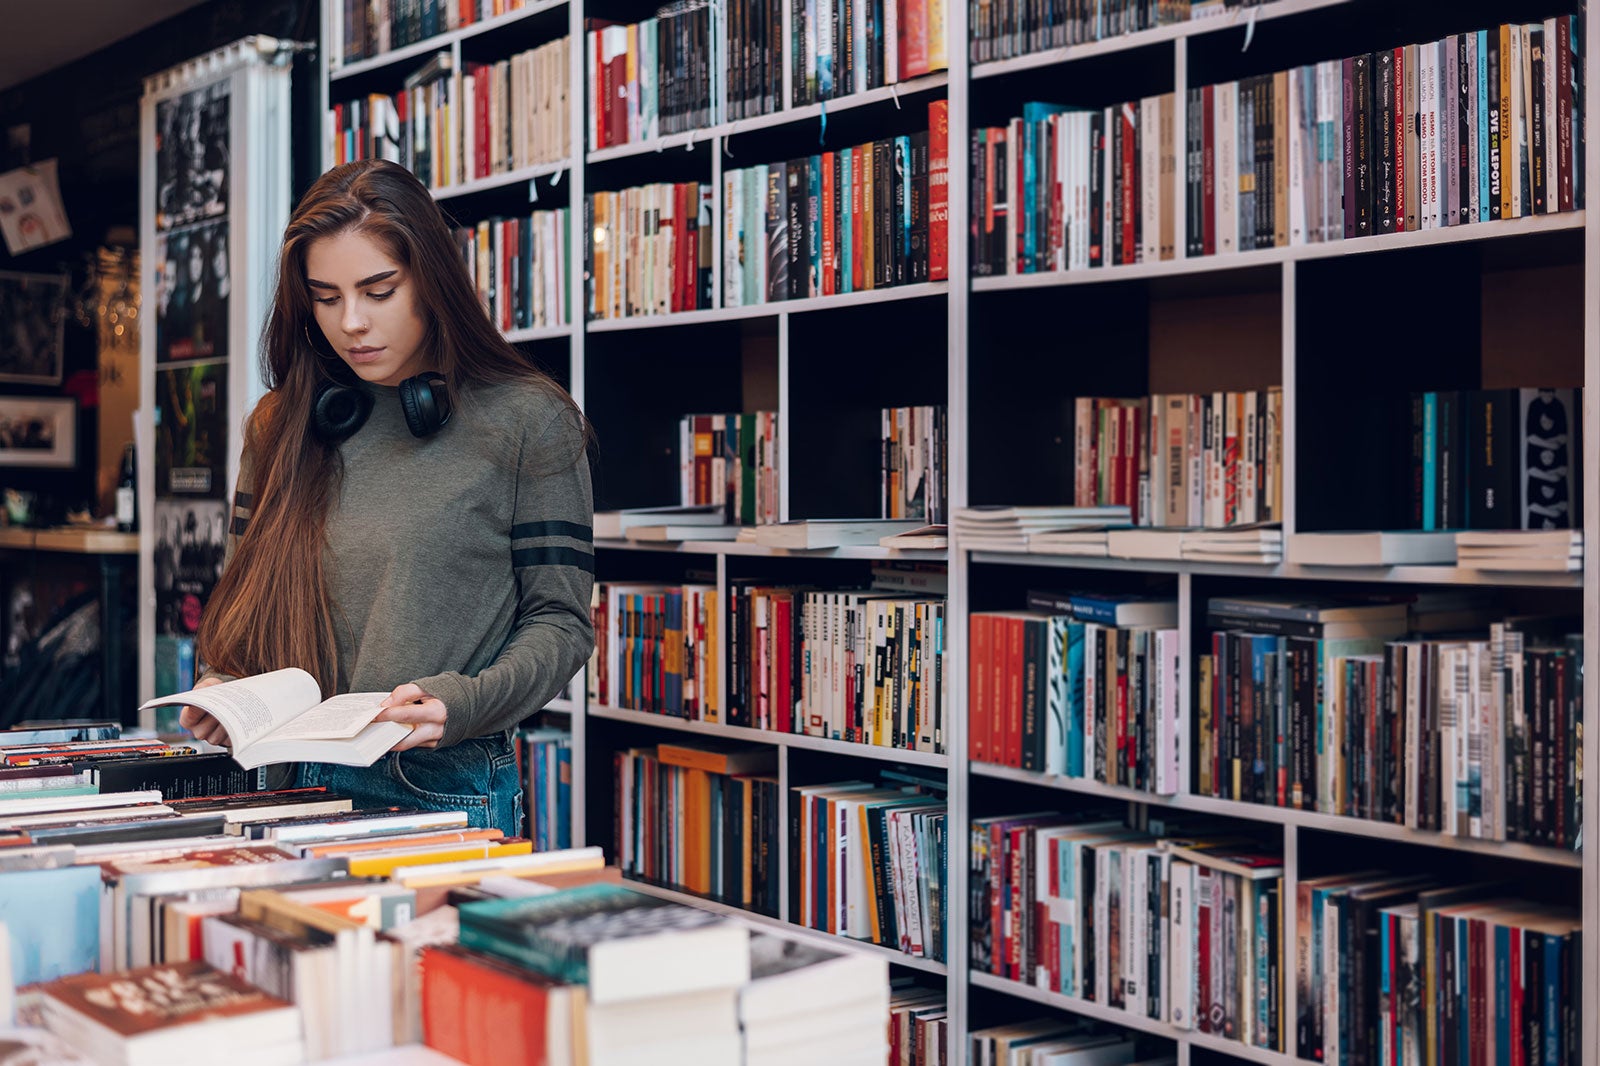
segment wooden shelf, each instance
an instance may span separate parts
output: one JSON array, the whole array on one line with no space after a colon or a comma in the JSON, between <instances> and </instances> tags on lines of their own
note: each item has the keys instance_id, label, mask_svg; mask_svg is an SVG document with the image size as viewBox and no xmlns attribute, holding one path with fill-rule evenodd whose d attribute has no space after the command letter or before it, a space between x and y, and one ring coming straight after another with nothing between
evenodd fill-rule
<instances>
[{"instance_id":1,"label":"wooden shelf","mask_svg":"<svg viewBox=\"0 0 1600 1066\"><path fill-rule=\"evenodd\" d=\"M1434 229L1215 255L1099 268L978 277L972 279L972 291L979 293L1157 279L1202 274L1214 274L1330 258L1523 237L1540 234L1582 230L1585 225L1585 210Z\"/></svg>"},{"instance_id":2,"label":"wooden shelf","mask_svg":"<svg viewBox=\"0 0 1600 1066\"><path fill-rule=\"evenodd\" d=\"M591 320L587 325L587 332L599 333L662 328L809 313L870 304L878 304L946 296L949 288L949 282L927 282L823 297L778 301L727 308L712 308L669 314Z\"/></svg>"},{"instance_id":3,"label":"wooden shelf","mask_svg":"<svg viewBox=\"0 0 1600 1066\"><path fill-rule=\"evenodd\" d=\"M852 951L881 958L889 963L943 976L948 975L948 967L942 962L911 956L892 948L824 932L751 911L725 902L631 878L625 877L622 882L628 887L661 898L738 917L755 924L777 928L787 933L800 935L835 950Z\"/></svg>"},{"instance_id":4,"label":"wooden shelf","mask_svg":"<svg viewBox=\"0 0 1600 1066\"><path fill-rule=\"evenodd\" d=\"M333 83L402 63L410 59L449 49L453 42L464 40L500 30L514 24L566 6L567 0L542 0L520 9L472 24L457 30L435 35L424 40L350 63L330 67L328 78Z\"/></svg>"},{"instance_id":5,"label":"wooden shelf","mask_svg":"<svg viewBox=\"0 0 1600 1066\"><path fill-rule=\"evenodd\" d=\"M970 553L974 563L1116 571L1303 580L1510 587L1583 588L1582 572L1487 571L1451 566L1343 567L1288 564L1257 564L1085 557L1037 553L983 550Z\"/></svg>"},{"instance_id":6,"label":"wooden shelf","mask_svg":"<svg viewBox=\"0 0 1600 1066\"><path fill-rule=\"evenodd\" d=\"M1582 853L1515 842L1476 839L1352 817L1183 794L1168 796L1144 792L1133 788L982 763L970 763L969 772L974 776L1017 782L1082 795L1308 829L1331 832L1352 837L1395 841L1432 848L1475 853L1556 867L1582 868Z\"/></svg>"},{"instance_id":7,"label":"wooden shelf","mask_svg":"<svg viewBox=\"0 0 1600 1066\"><path fill-rule=\"evenodd\" d=\"M589 716L658 728L789 748L815 751L882 762L947 769L950 761L947 754L898 749L890 747L695 720L591 704L586 708Z\"/></svg>"},{"instance_id":8,"label":"wooden shelf","mask_svg":"<svg viewBox=\"0 0 1600 1066\"><path fill-rule=\"evenodd\" d=\"M510 343L520 343L565 338L570 337L574 330L569 324L560 326L537 327L507 331L503 335Z\"/></svg>"},{"instance_id":9,"label":"wooden shelf","mask_svg":"<svg viewBox=\"0 0 1600 1066\"><path fill-rule=\"evenodd\" d=\"M1131 1029L1202 1047L1269 1066L1292 1066L1297 1060L1285 1054L1177 1027L1166 1022L1136 1015L1131 1012L985 973L972 972L969 980L974 986L1026 999L1035 1003Z\"/></svg>"},{"instance_id":10,"label":"wooden shelf","mask_svg":"<svg viewBox=\"0 0 1600 1066\"><path fill-rule=\"evenodd\" d=\"M109 555L138 555L140 537L139 533L124 533L113 530L79 528L37 529L17 527L0 527L0 548L68 554Z\"/></svg>"},{"instance_id":11,"label":"wooden shelf","mask_svg":"<svg viewBox=\"0 0 1600 1066\"><path fill-rule=\"evenodd\" d=\"M998 77L1019 72L1066 64L1078 60L1136 50L1158 44L1245 28L1252 22L1267 22L1349 4L1352 0L1275 0L1257 7L1236 8L1224 16L1162 26L1085 43L1050 49L1007 59L973 64L971 76L975 80Z\"/></svg>"}]
</instances>

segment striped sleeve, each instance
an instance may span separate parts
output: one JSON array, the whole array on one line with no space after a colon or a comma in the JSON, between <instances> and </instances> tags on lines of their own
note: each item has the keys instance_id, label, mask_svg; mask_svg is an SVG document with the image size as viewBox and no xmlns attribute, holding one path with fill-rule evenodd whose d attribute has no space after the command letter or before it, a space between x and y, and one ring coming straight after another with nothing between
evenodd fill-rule
<instances>
[{"instance_id":1,"label":"striped sleeve","mask_svg":"<svg viewBox=\"0 0 1600 1066\"><path fill-rule=\"evenodd\" d=\"M513 631L497 658L475 677L449 672L417 680L416 685L446 703L447 719L441 747L507 729L560 693L588 658L594 642L589 610L594 571L592 490L580 423L559 415L519 459L515 509L508 547L517 591L517 613Z\"/></svg>"}]
</instances>

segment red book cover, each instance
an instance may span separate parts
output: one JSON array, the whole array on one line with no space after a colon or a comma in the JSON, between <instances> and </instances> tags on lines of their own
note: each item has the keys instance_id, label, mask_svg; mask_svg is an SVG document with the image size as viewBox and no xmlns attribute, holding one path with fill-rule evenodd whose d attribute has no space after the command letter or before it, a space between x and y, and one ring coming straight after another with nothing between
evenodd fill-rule
<instances>
[{"instance_id":1,"label":"red book cover","mask_svg":"<svg viewBox=\"0 0 1600 1066\"><path fill-rule=\"evenodd\" d=\"M1023 676L1025 661L1025 620L1017 617L1007 617L1004 621L1007 642L1005 728L1005 765L1021 769Z\"/></svg>"},{"instance_id":2,"label":"red book cover","mask_svg":"<svg viewBox=\"0 0 1600 1066\"><path fill-rule=\"evenodd\" d=\"M1009 251L1015 262L1015 268L1018 273L1027 273L1024 251L1028 228L1035 223L1025 213L1025 159L1029 142L1025 132L1027 125L1020 119L1013 119L1010 129L1008 162L1013 172L1008 179L1008 193L1010 218L1014 220L1015 244Z\"/></svg>"},{"instance_id":3,"label":"red book cover","mask_svg":"<svg viewBox=\"0 0 1600 1066\"><path fill-rule=\"evenodd\" d=\"M677 223L670 309L673 313L693 308L694 282L697 272L698 212L698 187L692 183L676 183L672 188Z\"/></svg>"},{"instance_id":4,"label":"red book cover","mask_svg":"<svg viewBox=\"0 0 1600 1066\"><path fill-rule=\"evenodd\" d=\"M595 83L598 106L594 117L596 124L596 147L602 149L611 146L612 118L612 101L615 91L613 80L613 68L604 60L605 44L605 28L600 28L594 35L594 44L592 73Z\"/></svg>"},{"instance_id":5,"label":"red book cover","mask_svg":"<svg viewBox=\"0 0 1600 1066\"><path fill-rule=\"evenodd\" d=\"M948 225L949 211L948 190L949 140L948 125L948 100L936 100L929 104L929 160L928 177L929 279L933 281L948 279ZM858 185L853 202L860 201ZM858 279L856 289L861 287Z\"/></svg>"},{"instance_id":6,"label":"red book cover","mask_svg":"<svg viewBox=\"0 0 1600 1066\"><path fill-rule=\"evenodd\" d=\"M607 114L610 127L609 135L611 144L619 145L629 143L629 119L630 101L627 94L633 89L627 79L628 49L621 46L607 64L610 81L610 89L607 99Z\"/></svg>"},{"instance_id":7,"label":"red book cover","mask_svg":"<svg viewBox=\"0 0 1600 1066\"><path fill-rule=\"evenodd\" d=\"M1019 826L1008 829L1008 859L1006 875L1008 880L1011 912L1004 976L1012 980L1023 980L1023 939L1024 923L1031 902L1025 890L1022 866L1023 855L1030 835L1029 827Z\"/></svg>"},{"instance_id":8,"label":"red book cover","mask_svg":"<svg viewBox=\"0 0 1600 1066\"><path fill-rule=\"evenodd\" d=\"M1007 766L1007 717L1008 711L1007 682L1010 666L1009 634L1005 619L999 616L991 616L990 645L991 649L989 678L990 682L989 715L989 756L992 763Z\"/></svg>"},{"instance_id":9,"label":"red book cover","mask_svg":"<svg viewBox=\"0 0 1600 1066\"><path fill-rule=\"evenodd\" d=\"M1522 930L1514 926L1510 929L1509 944L1509 968L1510 982L1509 1031L1518 1036L1511 1041L1510 1066L1528 1066L1526 1059L1526 1049L1522 1036L1524 1032L1523 1006L1524 988L1522 963L1523 945Z\"/></svg>"},{"instance_id":10,"label":"red book cover","mask_svg":"<svg viewBox=\"0 0 1600 1066\"><path fill-rule=\"evenodd\" d=\"M852 291L856 292L863 291L868 274L862 229L864 214L864 164L862 148L858 146L848 150L851 154L851 216L847 222L849 228L851 245Z\"/></svg>"},{"instance_id":11,"label":"red book cover","mask_svg":"<svg viewBox=\"0 0 1600 1066\"><path fill-rule=\"evenodd\" d=\"M1116 659L1115 698L1117 763L1122 767L1120 780L1109 782L1132 785L1134 781L1134 762L1136 758L1136 746L1130 742L1129 724L1128 673L1129 643L1127 630L1118 629L1113 631L1116 642Z\"/></svg>"},{"instance_id":12,"label":"red book cover","mask_svg":"<svg viewBox=\"0 0 1600 1066\"><path fill-rule=\"evenodd\" d=\"M1215 158L1215 123L1214 86L1207 84L1202 91L1202 200L1201 204L1202 220L1202 254L1207 255L1216 255Z\"/></svg>"},{"instance_id":13,"label":"red book cover","mask_svg":"<svg viewBox=\"0 0 1600 1066\"><path fill-rule=\"evenodd\" d=\"M835 294L836 244L837 229L834 208L835 198L835 152L825 152L821 157L821 262L821 294L826 296Z\"/></svg>"},{"instance_id":14,"label":"red book cover","mask_svg":"<svg viewBox=\"0 0 1600 1066\"><path fill-rule=\"evenodd\" d=\"M420 960L422 979L421 1010L425 1045L471 1066L493 1062L517 1066L541 1066L545 1063L552 999L574 994L535 973L452 944L424 947Z\"/></svg>"},{"instance_id":15,"label":"red book cover","mask_svg":"<svg viewBox=\"0 0 1600 1066\"><path fill-rule=\"evenodd\" d=\"M1138 248L1136 225L1139 199L1136 194L1139 187L1140 176L1138 171L1137 134L1137 104L1133 102L1123 103L1117 112L1122 125L1121 148L1123 181L1118 191L1122 204L1122 264L1132 264L1137 262Z\"/></svg>"},{"instance_id":16,"label":"red book cover","mask_svg":"<svg viewBox=\"0 0 1600 1066\"><path fill-rule=\"evenodd\" d=\"M928 34L928 0L901 0L901 25L904 36L904 47L901 53L900 76L904 79L927 75L930 71L930 60Z\"/></svg>"},{"instance_id":17,"label":"red book cover","mask_svg":"<svg viewBox=\"0 0 1600 1066\"><path fill-rule=\"evenodd\" d=\"M1489 991L1485 988L1490 975L1486 973L1485 922L1480 918L1468 918L1469 960L1469 1066L1487 1066L1486 1050L1488 1030Z\"/></svg>"},{"instance_id":18,"label":"red book cover","mask_svg":"<svg viewBox=\"0 0 1600 1066\"><path fill-rule=\"evenodd\" d=\"M792 680L792 653L793 637L792 616L793 600L786 594L777 597L772 601L773 619L773 634L775 642L775 663L773 689L773 727L782 733L792 732L793 709Z\"/></svg>"},{"instance_id":19,"label":"red book cover","mask_svg":"<svg viewBox=\"0 0 1600 1066\"><path fill-rule=\"evenodd\" d=\"M972 614L969 623L969 638L971 642L968 719L970 724L969 757L973 762L988 762L988 716L987 712L988 676L990 665L990 617L984 614Z\"/></svg>"},{"instance_id":20,"label":"red book cover","mask_svg":"<svg viewBox=\"0 0 1600 1066\"><path fill-rule=\"evenodd\" d=\"M1211 911L1213 886L1219 879L1205 868L1195 867L1195 880L1196 918L1194 927L1196 943L1194 977L1196 984L1196 1004L1195 1019L1198 1032L1213 1033L1210 1006L1212 998L1210 977L1211 969Z\"/></svg>"},{"instance_id":21,"label":"red book cover","mask_svg":"<svg viewBox=\"0 0 1600 1066\"><path fill-rule=\"evenodd\" d=\"M62 978L39 987L42 994L72 1014L101 1025L127 1042L184 1027L219 1023L246 1016L281 1011L284 1016L283 1034L285 1041L299 1035L298 1008L254 988L238 978L218 971L204 962L191 960L152 966L110 974L90 972Z\"/></svg>"},{"instance_id":22,"label":"red book cover","mask_svg":"<svg viewBox=\"0 0 1600 1066\"><path fill-rule=\"evenodd\" d=\"M474 177L486 177L491 173L490 152L491 131L490 126L491 71L488 65L480 64L470 70L475 81L474 134L473 157L475 161Z\"/></svg>"}]
</instances>

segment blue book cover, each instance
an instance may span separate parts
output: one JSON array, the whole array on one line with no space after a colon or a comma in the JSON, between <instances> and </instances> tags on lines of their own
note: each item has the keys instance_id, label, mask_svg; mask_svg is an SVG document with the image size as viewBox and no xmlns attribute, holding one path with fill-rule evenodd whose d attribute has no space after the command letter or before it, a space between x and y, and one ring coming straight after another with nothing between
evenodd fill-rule
<instances>
[{"instance_id":1,"label":"blue book cover","mask_svg":"<svg viewBox=\"0 0 1600 1066\"><path fill-rule=\"evenodd\" d=\"M564 849L571 847L571 747L564 743L556 752L557 772L556 794L557 800L554 833L558 848Z\"/></svg>"},{"instance_id":2,"label":"blue book cover","mask_svg":"<svg viewBox=\"0 0 1600 1066\"><path fill-rule=\"evenodd\" d=\"M1564 1002L1561 992L1562 977L1565 972L1562 956L1566 939L1553 933L1547 933L1543 939L1544 953L1542 1003L1544 1037L1543 1044L1543 1066L1559 1066L1562 1056L1563 1043L1562 1010Z\"/></svg>"},{"instance_id":3,"label":"blue book cover","mask_svg":"<svg viewBox=\"0 0 1600 1066\"><path fill-rule=\"evenodd\" d=\"M1246 635L1251 659L1251 675L1254 695L1254 728L1258 735L1262 730L1270 728L1269 705L1271 694L1267 691L1266 676L1266 659L1272 637L1268 636ZM1260 755L1267 750L1266 745L1257 744L1251 758L1251 787L1265 790L1264 798L1270 803L1273 789L1267 778L1266 762Z\"/></svg>"},{"instance_id":4,"label":"blue book cover","mask_svg":"<svg viewBox=\"0 0 1600 1066\"><path fill-rule=\"evenodd\" d=\"M1084 717L1085 713L1084 690L1084 622L1074 620L1068 623L1065 638L1065 668L1067 692L1066 759L1065 773L1072 777L1084 777Z\"/></svg>"},{"instance_id":5,"label":"blue book cover","mask_svg":"<svg viewBox=\"0 0 1600 1066\"><path fill-rule=\"evenodd\" d=\"M18 986L40 982L98 969L100 946L100 867L88 865L41 870L13 871L0 875L0 922L5 925L10 935L12 976Z\"/></svg>"},{"instance_id":6,"label":"blue book cover","mask_svg":"<svg viewBox=\"0 0 1600 1066\"><path fill-rule=\"evenodd\" d=\"M910 136L900 135L894 141L896 180L902 187L900 202L901 211L896 230L897 251L895 285L912 280L910 272L913 194L911 189L912 171Z\"/></svg>"},{"instance_id":7,"label":"blue book cover","mask_svg":"<svg viewBox=\"0 0 1600 1066\"><path fill-rule=\"evenodd\" d=\"M533 837L535 849L540 851L549 850L549 846L546 828L549 820L546 799L548 792L547 745L541 742L534 745L532 751L532 801L530 805L533 815L533 825L528 828Z\"/></svg>"},{"instance_id":8,"label":"blue book cover","mask_svg":"<svg viewBox=\"0 0 1600 1066\"><path fill-rule=\"evenodd\" d=\"M1040 247L1040 185L1048 172L1040 169L1046 165L1045 154L1049 141L1045 134L1049 117L1072 110L1066 106L1038 102L1026 102L1023 108L1024 156L1023 215L1018 227L1024 234L1024 268L1026 272L1034 272Z\"/></svg>"},{"instance_id":9,"label":"blue book cover","mask_svg":"<svg viewBox=\"0 0 1600 1066\"><path fill-rule=\"evenodd\" d=\"M1437 489L1437 473L1436 458L1438 449L1437 430L1437 392L1428 392L1423 395L1422 496L1422 527L1426 532L1440 529L1436 503Z\"/></svg>"},{"instance_id":10,"label":"blue book cover","mask_svg":"<svg viewBox=\"0 0 1600 1066\"><path fill-rule=\"evenodd\" d=\"M1471 960L1468 928L1470 923L1463 918L1456 918L1454 922L1457 945L1456 986L1454 991L1458 1001L1457 1012L1459 1049L1464 1053L1472 1047L1470 1022L1471 1016L1470 979ZM1553 1061L1548 1066L1557 1066Z\"/></svg>"},{"instance_id":11,"label":"blue book cover","mask_svg":"<svg viewBox=\"0 0 1600 1066\"><path fill-rule=\"evenodd\" d=\"M681 670L681 657L677 657L678 665L677 669L665 670L665 709L668 714L679 717L684 717L682 696L683 688L683 676ZM668 590L666 594L666 614L665 627L667 635L681 641L683 626L683 594L681 588Z\"/></svg>"},{"instance_id":12,"label":"blue book cover","mask_svg":"<svg viewBox=\"0 0 1600 1066\"><path fill-rule=\"evenodd\" d=\"M806 168L808 209L807 216L809 223L807 228L808 284L807 297L817 297L822 295L820 270L822 263L821 234L821 178L822 156L818 154L809 157Z\"/></svg>"},{"instance_id":13,"label":"blue book cover","mask_svg":"<svg viewBox=\"0 0 1600 1066\"><path fill-rule=\"evenodd\" d=\"M852 218L853 208L852 184L853 178L853 151L845 149L838 151L840 174L840 211L836 222L837 234L835 243L837 256L840 262L837 292L846 293L853 291L852 279L854 254ZM861 46L860 35L857 35L857 49Z\"/></svg>"},{"instance_id":14,"label":"blue book cover","mask_svg":"<svg viewBox=\"0 0 1600 1066\"><path fill-rule=\"evenodd\" d=\"M1495 924L1490 927L1495 939L1494 955L1495 973L1494 985L1495 1005L1494 1013L1496 1058L1493 1066L1511 1066L1510 991L1511 984L1510 961L1511 928L1502 924Z\"/></svg>"}]
</instances>

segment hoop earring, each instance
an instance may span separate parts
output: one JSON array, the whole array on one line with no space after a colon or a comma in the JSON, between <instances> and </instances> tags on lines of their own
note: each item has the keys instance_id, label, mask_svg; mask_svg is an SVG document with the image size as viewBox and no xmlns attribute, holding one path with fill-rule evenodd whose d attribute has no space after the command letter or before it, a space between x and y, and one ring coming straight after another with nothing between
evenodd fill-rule
<instances>
[{"instance_id":1,"label":"hoop earring","mask_svg":"<svg viewBox=\"0 0 1600 1066\"><path fill-rule=\"evenodd\" d=\"M330 356L324 354L322 350L315 344L314 340L309 332L309 323L303 323L303 332L307 340L308 345L317 357L325 361L333 362L339 360L337 355Z\"/></svg>"}]
</instances>

